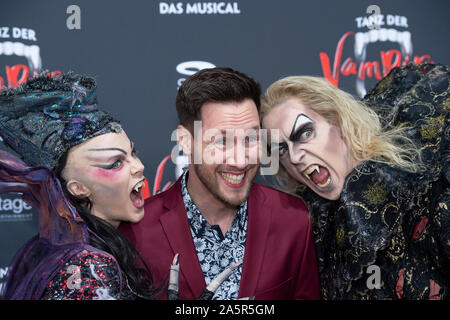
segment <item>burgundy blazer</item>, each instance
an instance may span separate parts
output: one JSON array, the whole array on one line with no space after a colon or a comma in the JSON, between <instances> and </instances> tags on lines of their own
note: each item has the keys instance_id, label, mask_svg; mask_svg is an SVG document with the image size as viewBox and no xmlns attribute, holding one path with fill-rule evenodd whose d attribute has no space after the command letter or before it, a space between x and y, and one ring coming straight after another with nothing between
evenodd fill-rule
<instances>
[{"instance_id":1,"label":"burgundy blazer","mask_svg":"<svg viewBox=\"0 0 450 320\"><path fill-rule=\"evenodd\" d=\"M306 205L300 199L259 184L254 183L248 198L248 215L247 234L239 293L238 298L253 296L258 300L273 299L319 299L319 277L311 223ZM147 199L145 203L145 217L138 223L123 223L119 228L141 254L151 271L156 285L168 277L169 269L175 253L180 253L179 294L181 300L193 300L199 297L206 285L193 241L181 192L181 177L170 189ZM167 298L164 293L163 299Z\"/></svg>"}]
</instances>

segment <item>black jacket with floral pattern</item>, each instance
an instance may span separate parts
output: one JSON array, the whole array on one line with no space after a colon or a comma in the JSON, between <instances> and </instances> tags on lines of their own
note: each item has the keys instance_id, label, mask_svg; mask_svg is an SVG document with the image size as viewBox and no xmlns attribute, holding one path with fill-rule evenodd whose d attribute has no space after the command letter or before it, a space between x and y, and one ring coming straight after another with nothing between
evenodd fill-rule
<instances>
[{"instance_id":1,"label":"black jacket with floral pattern","mask_svg":"<svg viewBox=\"0 0 450 320\"><path fill-rule=\"evenodd\" d=\"M378 162L368 161L362 163L347 176L340 198L335 201L325 200L309 190L300 194L309 205L314 227L315 240L321 278L322 299L450 299L450 233L449 142L450 131L448 116L450 102L448 68L441 65L409 65L395 69L374 88L365 98L365 102L379 113L386 127L402 123L411 127L407 134L421 147L423 160L429 170L419 173L411 173Z\"/></svg>"}]
</instances>

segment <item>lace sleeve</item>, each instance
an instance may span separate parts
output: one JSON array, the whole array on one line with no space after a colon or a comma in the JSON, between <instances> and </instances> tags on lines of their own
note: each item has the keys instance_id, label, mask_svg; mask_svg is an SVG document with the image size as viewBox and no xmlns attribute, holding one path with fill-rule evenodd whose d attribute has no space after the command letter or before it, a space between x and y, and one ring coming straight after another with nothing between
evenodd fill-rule
<instances>
[{"instance_id":1,"label":"lace sleeve","mask_svg":"<svg viewBox=\"0 0 450 320\"><path fill-rule=\"evenodd\" d=\"M47 300L114 300L123 298L121 291L121 277L115 261L111 257L95 252L84 250L73 257L67 262L63 266L52 280L48 283L42 299Z\"/></svg>"}]
</instances>

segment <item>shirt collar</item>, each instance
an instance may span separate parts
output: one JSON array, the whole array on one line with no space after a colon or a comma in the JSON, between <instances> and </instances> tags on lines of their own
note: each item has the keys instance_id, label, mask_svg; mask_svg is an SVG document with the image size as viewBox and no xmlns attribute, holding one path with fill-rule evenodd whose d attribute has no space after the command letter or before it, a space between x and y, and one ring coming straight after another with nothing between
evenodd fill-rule
<instances>
[{"instance_id":1,"label":"shirt collar","mask_svg":"<svg viewBox=\"0 0 450 320\"><path fill-rule=\"evenodd\" d=\"M201 229L196 228L192 228L198 237L202 236L206 227L212 228L211 227L199 210L192 199L187 189L187 181L189 172L190 171L186 170L183 175L181 182L181 190L184 203L188 219L191 226L195 223L201 226ZM230 228L231 230L235 227L237 222L239 230L245 230L246 227L248 204L246 199L240 206L237 211Z\"/></svg>"}]
</instances>

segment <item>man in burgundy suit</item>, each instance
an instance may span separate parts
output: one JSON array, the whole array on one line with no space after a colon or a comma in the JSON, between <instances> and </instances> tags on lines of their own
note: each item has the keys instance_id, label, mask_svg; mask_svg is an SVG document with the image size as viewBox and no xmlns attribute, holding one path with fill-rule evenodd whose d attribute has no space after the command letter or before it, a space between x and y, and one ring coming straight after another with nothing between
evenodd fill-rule
<instances>
[{"instance_id":1,"label":"man in burgundy suit","mask_svg":"<svg viewBox=\"0 0 450 320\"><path fill-rule=\"evenodd\" d=\"M186 80L179 89L176 100L176 105L180 124L177 131L178 143L190 159L189 168L170 189L146 200L145 205L145 218L138 223L123 224L120 229L136 247L150 268L156 284L166 278L174 255L179 252L179 299L197 299L207 285L222 271L234 263L242 262L214 294L213 299L234 299L253 296L257 299L319 299L319 279L311 224L307 208L303 201L297 198L253 182L259 166L260 143L258 137L260 126L258 113L260 105L261 86L246 75L228 68L203 69Z\"/></svg>"}]
</instances>

